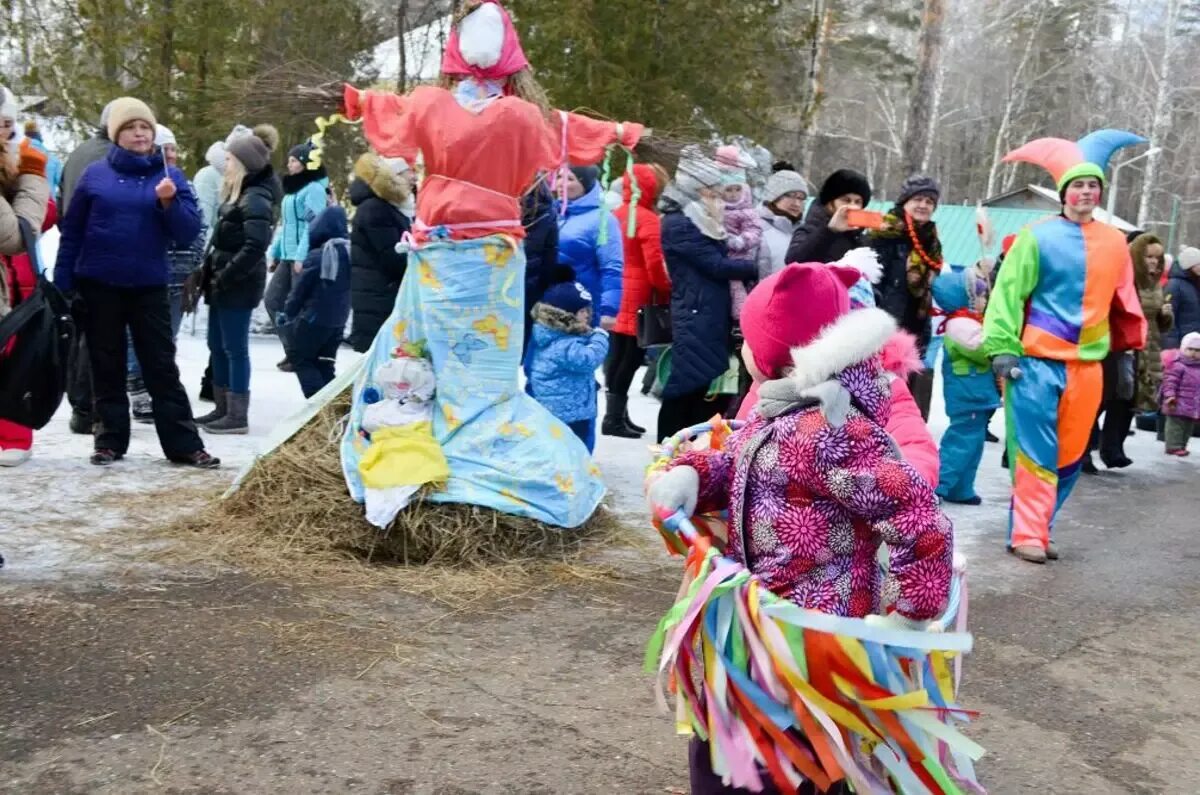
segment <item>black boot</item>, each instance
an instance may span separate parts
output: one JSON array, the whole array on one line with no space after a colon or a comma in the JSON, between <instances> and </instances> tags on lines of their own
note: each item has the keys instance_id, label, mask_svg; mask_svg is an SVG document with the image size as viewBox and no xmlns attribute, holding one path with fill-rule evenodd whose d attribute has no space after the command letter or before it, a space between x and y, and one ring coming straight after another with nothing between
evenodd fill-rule
<instances>
[{"instance_id":1,"label":"black boot","mask_svg":"<svg viewBox=\"0 0 1200 795\"><path fill-rule=\"evenodd\" d=\"M626 407L623 418L625 426L641 435L642 435L646 432L645 428L636 424L632 421L626 405Z\"/></svg>"},{"instance_id":2,"label":"black boot","mask_svg":"<svg viewBox=\"0 0 1200 795\"><path fill-rule=\"evenodd\" d=\"M199 400L207 402L214 402L214 398L211 361L206 368L202 377L199 395Z\"/></svg>"},{"instance_id":3,"label":"black boot","mask_svg":"<svg viewBox=\"0 0 1200 795\"><path fill-rule=\"evenodd\" d=\"M76 409L73 409L69 424L70 431L74 434L85 435L92 435L94 422L93 417Z\"/></svg>"},{"instance_id":4,"label":"black boot","mask_svg":"<svg viewBox=\"0 0 1200 795\"><path fill-rule=\"evenodd\" d=\"M1082 472L1091 475L1095 475L1099 473L1098 468L1094 464L1091 452L1087 452L1082 461Z\"/></svg>"},{"instance_id":5,"label":"black boot","mask_svg":"<svg viewBox=\"0 0 1200 795\"><path fill-rule=\"evenodd\" d=\"M624 417L627 404L627 397L616 395L612 393L607 393L606 406L606 411L602 422L601 433L606 436L635 439L640 438L642 434L625 425Z\"/></svg>"},{"instance_id":6,"label":"black boot","mask_svg":"<svg viewBox=\"0 0 1200 795\"><path fill-rule=\"evenodd\" d=\"M1156 438L1158 442L1165 442L1165 416L1161 412L1157 415L1156 424Z\"/></svg>"}]
</instances>

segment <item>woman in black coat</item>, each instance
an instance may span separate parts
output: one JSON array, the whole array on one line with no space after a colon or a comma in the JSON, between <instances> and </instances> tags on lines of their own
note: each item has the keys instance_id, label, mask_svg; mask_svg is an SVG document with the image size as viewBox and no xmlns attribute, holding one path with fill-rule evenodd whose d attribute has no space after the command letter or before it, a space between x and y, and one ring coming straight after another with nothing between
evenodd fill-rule
<instances>
[{"instance_id":1,"label":"woman in black coat","mask_svg":"<svg viewBox=\"0 0 1200 795\"><path fill-rule=\"evenodd\" d=\"M721 213L723 202L717 189L721 172L716 163L695 152L681 159L674 182L665 190L659 206L663 210L661 238L663 252L671 282L671 311L672 329L671 370L664 388L657 429L660 441L685 428L725 412L732 395L708 396L712 381L728 370L731 351L731 282L755 279L758 273L754 261L729 259Z\"/></svg>"},{"instance_id":2,"label":"woman in black coat","mask_svg":"<svg viewBox=\"0 0 1200 795\"><path fill-rule=\"evenodd\" d=\"M818 198L810 206L803 222L794 232L786 257L787 263L801 263L814 262L829 263L839 261L850 251L863 245L863 230L850 227L846 221L846 213L851 209L863 209L871 200L871 191L867 177L851 169L841 169L830 175L822 185Z\"/></svg>"},{"instance_id":3,"label":"woman in black coat","mask_svg":"<svg viewBox=\"0 0 1200 795\"><path fill-rule=\"evenodd\" d=\"M391 314L407 265L407 254L396 252L396 246L411 227L409 219L400 209L411 198L411 187L407 177L407 166L401 169L402 160L388 161L370 152L360 157L355 166L356 179L350 186L350 200L355 207L351 235L351 292L352 326L349 342L355 351L365 352L370 348L379 329Z\"/></svg>"},{"instance_id":4,"label":"woman in black coat","mask_svg":"<svg viewBox=\"0 0 1200 795\"><path fill-rule=\"evenodd\" d=\"M214 410L196 421L206 431L225 434L248 434L250 366L248 343L251 314L263 297L266 284L265 256L271 239L276 207L282 196L282 188L270 165L269 135L260 135L257 128L255 134L237 137L227 144L227 163L221 190L222 200L202 276L203 291L209 308L208 341L213 371Z\"/></svg>"},{"instance_id":5,"label":"woman in black coat","mask_svg":"<svg viewBox=\"0 0 1200 795\"><path fill-rule=\"evenodd\" d=\"M867 234L868 245L876 251L882 270L881 278L876 288L877 305L895 318L900 328L916 337L920 354L924 356L932 335L932 283L943 266L941 246L933 216L940 198L940 187L932 177L916 175L906 179L902 185L894 209L884 216L884 226ZM924 418L928 421L933 389L933 370L927 369L910 376L908 385Z\"/></svg>"}]
</instances>

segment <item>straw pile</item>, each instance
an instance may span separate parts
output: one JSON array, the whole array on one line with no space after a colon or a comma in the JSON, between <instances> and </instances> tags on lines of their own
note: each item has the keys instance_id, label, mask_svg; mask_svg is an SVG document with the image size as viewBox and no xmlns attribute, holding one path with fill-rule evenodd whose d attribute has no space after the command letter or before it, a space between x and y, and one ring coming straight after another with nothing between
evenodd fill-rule
<instances>
[{"instance_id":1,"label":"straw pile","mask_svg":"<svg viewBox=\"0 0 1200 795\"><path fill-rule=\"evenodd\" d=\"M602 507L583 528L566 531L534 521L468 505L438 504L417 500L384 532L365 521L362 507L350 498L342 475L338 447L342 420L351 406L349 389L330 403L290 440L258 461L235 493L203 508L198 516L187 518L175 529L204 537L221 559L244 559L247 553L275 558L281 564L288 560L339 557L371 562L466 567L576 555L587 539L617 533L621 523Z\"/></svg>"}]
</instances>

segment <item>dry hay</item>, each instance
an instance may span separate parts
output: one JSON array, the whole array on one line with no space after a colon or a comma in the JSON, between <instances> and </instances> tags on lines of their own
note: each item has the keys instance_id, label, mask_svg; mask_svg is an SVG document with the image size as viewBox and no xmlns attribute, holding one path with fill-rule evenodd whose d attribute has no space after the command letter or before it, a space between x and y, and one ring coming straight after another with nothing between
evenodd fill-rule
<instances>
[{"instance_id":1,"label":"dry hay","mask_svg":"<svg viewBox=\"0 0 1200 795\"><path fill-rule=\"evenodd\" d=\"M437 596L449 588L463 598L475 593L522 590L579 579L606 579L613 576L608 567L584 565L579 558L588 547L631 543L621 522L603 507L582 528L566 531L534 521L468 505L415 502L384 532L365 520L362 507L350 498L341 472L338 439L350 402L349 389L328 404L291 439L255 463L238 490L172 525L167 534L183 538L206 559L273 576L351 579L370 586L385 581L407 591Z\"/></svg>"}]
</instances>

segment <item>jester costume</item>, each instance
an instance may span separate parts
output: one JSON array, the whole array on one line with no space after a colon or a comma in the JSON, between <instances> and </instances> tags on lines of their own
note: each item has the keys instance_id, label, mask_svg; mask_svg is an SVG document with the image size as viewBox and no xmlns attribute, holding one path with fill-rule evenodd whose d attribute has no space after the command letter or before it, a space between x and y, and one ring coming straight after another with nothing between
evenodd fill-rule
<instances>
[{"instance_id":1,"label":"jester costume","mask_svg":"<svg viewBox=\"0 0 1200 795\"><path fill-rule=\"evenodd\" d=\"M362 119L367 139L381 156L423 161L426 174L420 189L406 275L392 314L377 334L354 392L350 421L342 445L343 468L353 497L363 500L361 463L373 442L361 423L365 404L381 389L375 374L394 357L423 356L430 359L436 380L432 431L449 464L450 477L427 499L477 505L563 527L577 527L590 517L605 492L598 471L575 434L520 389L519 377L525 301L520 198L541 172L602 161L609 145L635 146L643 132L640 125L603 122L568 113L549 111L514 94L513 76L529 68L510 19L499 3L483 2L454 27L448 41L441 71L456 83L451 89L422 85L406 96L345 88L344 109L349 120Z\"/></svg>"},{"instance_id":2,"label":"jester costume","mask_svg":"<svg viewBox=\"0 0 1200 795\"><path fill-rule=\"evenodd\" d=\"M933 298L946 316L942 326L944 345L942 370L945 405L950 424L941 439L939 447L940 467L938 495L949 502L973 504L980 502L975 487L975 477L983 455L989 419L1000 406L1000 394L988 359L981 347L981 325L990 289L991 261L984 259L969 268L943 271L932 284Z\"/></svg>"},{"instance_id":3,"label":"jester costume","mask_svg":"<svg viewBox=\"0 0 1200 795\"><path fill-rule=\"evenodd\" d=\"M1076 482L1103 391L1102 361L1111 350L1141 349L1145 342L1147 329L1134 284L1133 268L1124 235L1116 228L1094 220L1079 224L1060 215L1023 229L1009 251L987 307L984 324L984 351L991 358L1005 355L1019 357L1020 376L1007 382L1005 390L1007 439L1013 482L1008 547L1048 549L1054 520ZM1010 153L1004 160L1030 162L1050 171L1061 194L1077 178L1097 178L1103 185L1105 169L1113 151L1145 140L1123 131L1099 130L1075 142L1051 138L1036 140Z\"/></svg>"}]
</instances>

